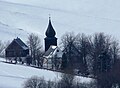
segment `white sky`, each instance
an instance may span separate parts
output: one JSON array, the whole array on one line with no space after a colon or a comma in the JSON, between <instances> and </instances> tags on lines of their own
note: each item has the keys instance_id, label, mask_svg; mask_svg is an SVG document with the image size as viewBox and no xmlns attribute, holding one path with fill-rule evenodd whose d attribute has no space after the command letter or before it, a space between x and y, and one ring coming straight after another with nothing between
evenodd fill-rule
<instances>
[{"instance_id":1,"label":"white sky","mask_svg":"<svg viewBox=\"0 0 120 88\"><path fill-rule=\"evenodd\" d=\"M0 15L0 21L1 21L16 28L21 28L25 30L30 32L34 32L40 34L43 38L44 34L47 27L48 21L48 14L51 14L52 18L52 22L54 27L57 32L57 36L60 40L61 35L68 31L73 31L76 33L80 32L81 33L92 34L96 32L104 32L107 34L111 34L116 37L119 41L120 33L119 35L120 29L120 9L119 11L120 5L119 6L120 0L58 0L60 1L56 0L1 0L15 3L20 3L18 4L12 4L4 3L6 5L1 6L1 10L0 14L1 13L4 15ZM0 5L4 4L2 3L0 3ZM25 5L26 3L27 5L27 6ZM12 17L12 21L11 19Z\"/></svg>"}]
</instances>

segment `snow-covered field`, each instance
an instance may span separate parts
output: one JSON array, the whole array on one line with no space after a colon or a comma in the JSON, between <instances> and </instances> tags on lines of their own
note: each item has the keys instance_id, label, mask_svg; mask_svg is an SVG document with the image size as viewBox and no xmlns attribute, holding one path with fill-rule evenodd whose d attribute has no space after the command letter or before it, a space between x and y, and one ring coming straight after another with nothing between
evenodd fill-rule
<instances>
[{"instance_id":1,"label":"snow-covered field","mask_svg":"<svg viewBox=\"0 0 120 88\"><path fill-rule=\"evenodd\" d=\"M55 72L46 70L38 69L31 67L19 65L9 64L1 62L0 63L0 88L22 88L24 81L31 77L32 76L44 77L46 81L47 80L51 80L60 79L61 75L60 77L60 73ZM76 77L79 82L84 83L89 83L93 80L90 78L80 77ZM2 61L5 59L1 58L0 57L0 61Z\"/></svg>"},{"instance_id":2,"label":"snow-covered field","mask_svg":"<svg viewBox=\"0 0 120 88\"><path fill-rule=\"evenodd\" d=\"M18 36L22 38L25 42L26 41L28 34L32 32L33 33L37 33L41 38L42 40L45 36L44 37L44 33L47 27L48 21L48 14L51 14L52 20L53 25L57 32L57 37L60 37L57 39L60 39L61 35L66 32L69 31L73 31L76 33L81 32L79 33L85 32L83 33L91 34L97 32L104 32L108 34L112 34L114 36L119 40L120 34L119 36L120 22L120 9L119 11L120 5L119 6L120 0L0 0L0 36L4 36L5 37L0 37L0 39L5 40L10 40Z\"/></svg>"}]
</instances>

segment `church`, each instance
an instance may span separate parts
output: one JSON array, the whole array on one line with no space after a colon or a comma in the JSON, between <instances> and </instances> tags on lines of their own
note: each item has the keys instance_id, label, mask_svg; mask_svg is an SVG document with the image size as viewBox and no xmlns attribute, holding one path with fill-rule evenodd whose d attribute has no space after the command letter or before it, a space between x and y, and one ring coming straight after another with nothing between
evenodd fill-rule
<instances>
[{"instance_id":1,"label":"church","mask_svg":"<svg viewBox=\"0 0 120 88\"><path fill-rule=\"evenodd\" d=\"M51 22L51 18L49 16L49 22L48 27L45 34L47 36L44 38L45 44L45 53L43 57L44 59L44 67L50 69L59 69L61 65L62 60L62 56L63 52L62 51L57 45L57 38L55 37L56 33L53 27Z\"/></svg>"},{"instance_id":2,"label":"church","mask_svg":"<svg viewBox=\"0 0 120 88\"><path fill-rule=\"evenodd\" d=\"M51 18L49 16L49 21L47 29L45 33L46 37L44 39L45 45L44 43L45 49L45 51L43 57L42 56L43 60L44 64L43 63L44 68L55 69L59 69L61 65L63 52L62 51L57 45L57 38L55 37L56 33L53 27L51 22ZM10 44L5 50L5 55L6 59L13 61L15 60L16 61L20 61L25 62L27 57L27 55L28 57L30 53L29 52L29 48L21 39L17 37L17 38L13 40Z\"/></svg>"}]
</instances>

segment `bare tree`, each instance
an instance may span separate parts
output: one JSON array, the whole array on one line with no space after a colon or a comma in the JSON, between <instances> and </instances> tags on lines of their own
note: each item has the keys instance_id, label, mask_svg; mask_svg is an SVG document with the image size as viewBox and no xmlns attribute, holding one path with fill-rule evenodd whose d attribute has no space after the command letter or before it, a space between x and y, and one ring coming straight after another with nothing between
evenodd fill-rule
<instances>
[{"instance_id":1,"label":"bare tree","mask_svg":"<svg viewBox=\"0 0 120 88\"><path fill-rule=\"evenodd\" d=\"M98 88L111 88L114 83L114 82L112 81L116 79L112 77L115 75L111 74L112 73L117 70L113 70L113 68L116 69L117 69L117 67L115 68L113 67L116 66L117 63L116 62L119 57L119 48L118 43L117 41L112 39L111 36L107 35L106 35L103 33L97 33L99 34L95 34L93 38L93 53L92 51L93 55L92 53L93 58L92 56L94 62L93 65L93 71L95 76L97 80L98 86Z\"/></svg>"},{"instance_id":2,"label":"bare tree","mask_svg":"<svg viewBox=\"0 0 120 88\"><path fill-rule=\"evenodd\" d=\"M28 41L27 42L29 46L30 50L30 54L33 59L32 58L32 62L35 66L37 62L39 65L40 60L43 60L40 58L42 54L40 53L42 53L41 49L42 49L41 41L39 37L37 36L39 35L36 35L32 33L32 35L31 33L28 37Z\"/></svg>"},{"instance_id":3,"label":"bare tree","mask_svg":"<svg viewBox=\"0 0 120 88\"><path fill-rule=\"evenodd\" d=\"M66 33L62 36L61 41L61 43L64 49L65 55L66 53L67 61L67 68L69 69L73 69L73 67L74 61L71 60L75 60L72 58L75 56L75 52L73 51L76 49L73 49L75 44L75 40L76 38L73 32L69 32L67 33Z\"/></svg>"},{"instance_id":4,"label":"bare tree","mask_svg":"<svg viewBox=\"0 0 120 88\"><path fill-rule=\"evenodd\" d=\"M80 68L78 69L80 69L80 73L86 74L90 73L88 72L87 59L90 59L90 54L92 49L91 42L91 37L90 36L86 36L86 35L82 33L83 34L78 34L76 37L76 45L75 45L77 49L79 52L79 54L78 59Z\"/></svg>"},{"instance_id":5,"label":"bare tree","mask_svg":"<svg viewBox=\"0 0 120 88\"><path fill-rule=\"evenodd\" d=\"M38 50L36 54L37 66L39 67L43 67L43 62L44 60L43 55L43 51L42 50Z\"/></svg>"},{"instance_id":6,"label":"bare tree","mask_svg":"<svg viewBox=\"0 0 120 88\"><path fill-rule=\"evenodd\" d=\"M119 70L120 64L120 54L119 41L113 39L113 42L111 44L111 49L110 47L111 53L110 52L111 56L111 60L112 58L111 63L111 67L110 71L107 75L109 74L109 79L112 85L114 85L114 88L116 88L118 86L120 88L120 75L119 77L120 73L120 68ZM107 77L107 79L108 79L108 78ZM111 78L111 79L110 80L110 78ZM116 84L116 85L115 86L115 84Z\"/></svg>"},{"instance_id":7,"label":"bare tree","mask_svg":"<svg viewBox=\"0 0 120 88\"><path fill-rule=\"evenodd\" d=\"M5 46L1 40L0 41L0 55L2 58L3 54L4 53L2 53L5 48Z\"/></svg>"},{"instance_id":8,"label":"bare tree","mask_svg":"<svg viewBox=\"0 0 120 88\"><path fill-rule=\"evenodd\" d=\"M106 69L104 67L106 63L103 64L103 62L101 62L106 60L107 59L103 60L102 60L105 55L106 58L105 54L108 55L109 54L110 42L111 42L110 39L108 41L108 36L104 35L104 33L97 33L99 34L95 34L93 37L93 53L92 54L94 62L93 67L94 72L95 76L96 74L101 72ZM110 61L110 58L109 59Z\"/></svg>"},{"instance_id":9,"label":"bare tree","mask_svg":"<svg viewBox=\"0 0 120 88\"><path fill-rule=\"evenodd\" d=\"M9 46L10 42L11 41L8 41L4 42L0 40L0 55L1 57L5 57L5 49Z\"/></svg>"},{"instance_id":10,"label":"bare tree","mask_svg":"<svg viewBox=\"0 0 120 88\"><path fill-rule=\"evenodd\" d=\"M74 75L68 74L64 74L64 72L61 76L61 79L58 84L58 88L74 88L73 84L74 85L73 83L75 82L73 82L74 78Z\"/></svg>"},{"instance_id":11,"label":"bare tree","mask_svg":"<svg viewBox=\"0 0 120 88\"><path fill-rule=\"evenodd\" d=\"M45 78L40 78L35 76L33 77L32 77L26 81L25 82L23 86L25 88L48 88L46 87L47 85L47 84L45 80L43 79Z\"/></svg>"},{"instance_id":12,"label":"bare tree","mask_svg":"<svg viewBox=\"0 0 120 88\"><path fill-rule=\"evenodd\" d=\"M74 35L74 33L70 32L71 33L67 33L63 35L61 40L63 45L65 54L66 54L67 60L66 64L68 65L71 70L71 68L74 69L79 69L79 73L84 74L88 74L88 70L86 58L89 56L90 56L91 48L91 43L90 45L91 40L90 42L90 37L89 37L84 34L80 34L76 35L78 36Z\"/></svg>"}]
</instances>

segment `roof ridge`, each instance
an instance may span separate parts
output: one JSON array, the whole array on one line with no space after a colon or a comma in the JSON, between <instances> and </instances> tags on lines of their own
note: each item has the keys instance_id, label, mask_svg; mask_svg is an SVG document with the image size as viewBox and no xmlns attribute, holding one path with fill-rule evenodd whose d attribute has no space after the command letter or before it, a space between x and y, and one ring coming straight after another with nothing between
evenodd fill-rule
<instances>
[{"instance_id":1,"label":"roof ridge","mask_svg":"<svg viewBox=\"0 0 120 88\"><path fill-rule=\"evenodd\" d=\"M24 49L23 47L24 46L27 48L29 47L19 38L17 36L17 39L12 40L14 41L18 44L20 45L20 47ZM22 46L22 45L18 42L20 42L24 45ZM19 41L17 40L19 39Z\"/></svg>"}]
</instances>

